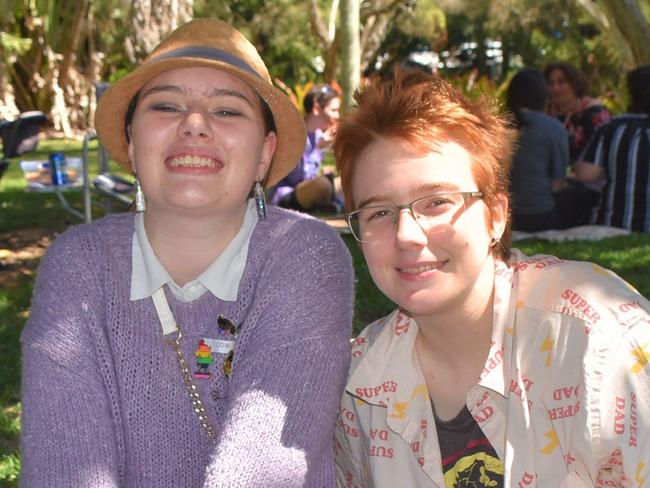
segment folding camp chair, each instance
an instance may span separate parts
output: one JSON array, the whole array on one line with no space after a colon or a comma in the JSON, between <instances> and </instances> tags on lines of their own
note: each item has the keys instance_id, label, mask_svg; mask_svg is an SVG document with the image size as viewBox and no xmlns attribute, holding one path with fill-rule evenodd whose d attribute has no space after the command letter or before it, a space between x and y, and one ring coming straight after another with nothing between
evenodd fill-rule
<instances>
[{"instance_id":1,"label":"folding camp chair","mask_svg":"<svg viewBox=\"0 0 650 488\"><path fill-rule=\"evenodd\" d=\"M92 207L95 206L102 208L107 214L113 212L114 208L113 204L118 203L121 208L127 207L132 203L134 187L133 183L109 171L109 160L108 155L104 147L98 143L98 153L100 174L95 178L91 182L88 175L89 159L89 143L97 138L96 134L93 130L85 136L83 146L82 156L83 182L84 222L92 222Z\"/></svg>"},{"instance_id":2,"label":"folding camp chair","mask_svg":"<svg viewBox=\"0 0 650 488\"><path fill-rule=\"evenodd\" d=\"M47 121L47 118L43 112L37 111L22 112L14 121L0 121L0 138L2 139L3 151L3 156L0 162L0 179L8 167L10 162L9 159L35 150L38 144L40 131Z\"/></svg>"}]
</instances>

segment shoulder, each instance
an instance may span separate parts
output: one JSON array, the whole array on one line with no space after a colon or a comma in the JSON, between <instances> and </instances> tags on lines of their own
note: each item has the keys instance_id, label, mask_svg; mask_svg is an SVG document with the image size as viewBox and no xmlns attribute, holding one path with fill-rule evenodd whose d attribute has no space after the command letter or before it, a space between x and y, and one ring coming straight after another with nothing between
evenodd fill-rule
<instances>
[{"instance_id":1,"label":"shoulder","mask_svg":"<svg viewBox=\"0 0 650 488\"><path fill-rule=\"evenodd\" d=\"M554 312L581 319L585 322L589 330L593 330L596 334L602 333L607 336L618 335L624 330L640 322L650 322L650 303L631 286L613 272L591 262L570 261L547 255L538 255L529 257L517 252L511 263L517 278L517 299L524 307Z\"/></svg>"},{"instance_id":2,"label":"shoulder","mask_svg":"<svg viewBox=\"0 0 650 488\"><path fill-rule=\"evenodd\" d=\"M352 340L351 349L351 356L350 377L358 366L364 359L368 351L374 347L388 335L392 336L390 329L392 324L399 313L398 309L366 326L356 338Z\"/></svg>"},{"instance_id":3,"label":"shoulder","mask_svg":"<svg viewBox=\"0 0 650 488\"><path fill-rule=\"evenodd\" d=\"M306 214L271 206L267 213L267 219L259 222L253 235L253 240L259 240L266 241L269 248L288 247L301 249L304 253L321 253L329 251L343 254L349 258L349 254L343 240L332 228L322 221Z\"/></svg>"},{"instance_id":4,"label":"shoulder","mask_svg":"<svg viewBox=\"0 0 650 488\"><path fill-rule=\"evenodd\" d=\"M527 133L541 139L557 139L563 141L568 139L566 130L562 123L557 119L539 111L528 111L524 113L526 124L524 128Z\"/></svg>"},{"instance_id":5,"label":"shoulder","mask_svg":"<svg viewBox=\"0 0 650 488\"><path fill-rule=\"evenodd\" d=\"M58 262L62 261L70 265L87 265L89 261L95 262L103 250L110 247L127 246L130 253L130 245L133 232L133 214L129 213L111 215L89 224L84 224L73 226L56 238L47 251L41 266L46 267L54 261Z\"/></svg>"},{"instance_id":6,"label":"shoulder","mask_svg":"<svg viewBox=\"0 0 650 488\"><path fill-rule=\"evenodd\" d=\"M530 120L536 124L547 127L558 128L564 130L564 128L560 121L556 118L548 115L542 112L538 111L531 110L531 111L524 112L526 118Z\"/></svg>"},{"instance_id":7,"label":"shoulder","mask_svg":"<svg viewBox=\"0 0 650 488\"><path fill-rule=\"evenodd\" d=\"M627 131L650 130L650 117L644 114L631 114L623 114L613 117L607 122L599 126L594 134L594 140L600 140L604 139L607 142Z\"/></svg>"},{"instance_id":8,"label":"shoulder","mask_svg":"<svg viewBox=\"0 0 650 488\"><path fill-rule=\"evenodd\" d=\"M647 129L650 128L650 117L646 114L641 114L628 113L619 115L613 117L608 123L603 125L600 129L607 130L612 130L620 127L641 128Z\"/></svg>"}]
</instances>

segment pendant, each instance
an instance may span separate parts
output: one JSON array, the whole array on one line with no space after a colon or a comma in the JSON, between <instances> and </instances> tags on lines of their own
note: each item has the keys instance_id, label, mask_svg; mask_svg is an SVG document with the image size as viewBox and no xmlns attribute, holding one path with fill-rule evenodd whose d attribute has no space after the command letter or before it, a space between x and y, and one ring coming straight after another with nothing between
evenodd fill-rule
<instances>
[{"instance_id":1,"label":"pendant","mask_svg":"<svg viewBox=\"0 0 650 488\"><path fill-rule=\"evenodd\" d=\"M234 351L230 351L227 356L223 364L223 372L227 379L230 379L232 372L233 367L232 366L234 355Z\"/></svg>"},{"instance_id":2,"label":"pendant","mask_svg":"<svg viewBox=\"0 0 650 488\"><path fill-rule=\"evenodd\" d=\"M197 360L197 370L194 374L194 377L198 379L208 379L212 376L208 371L208 367L215 361L212 357L212 349L208 343L202 339L199 341L199 345L195 353Z\"/></svg>"},{"instance_id":3,"label":"pendant","mask_svg":"<svg viewBox=\"0 0 650 488\"><path fill-rule=\"evenodd\" d=\"M240 326L236 326L233 322L228 319L222 314L220 314L217 320L220 335L226 337L230 337L235 338L239 333Z\"/></svg>"}]
</instances>

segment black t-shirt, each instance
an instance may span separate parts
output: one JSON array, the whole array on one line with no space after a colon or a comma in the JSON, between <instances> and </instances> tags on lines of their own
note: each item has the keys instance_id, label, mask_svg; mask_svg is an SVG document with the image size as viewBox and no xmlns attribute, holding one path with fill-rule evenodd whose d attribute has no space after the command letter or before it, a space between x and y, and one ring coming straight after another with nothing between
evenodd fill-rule
<instances>
[{"instance_id":1,"label":"black t-shirt","mask_svg":"<svg viewBox=\"0 0 650 488\"><path fill-rule=\"evenodd\" d=\"M466 405L455 418L448 421L442 421L434 414L442 459L442 464L446 488L480 488L484 487L495 488L502 488L504 468L502 463L491 444L475 420Z\"/></svg>"}]
</instances>

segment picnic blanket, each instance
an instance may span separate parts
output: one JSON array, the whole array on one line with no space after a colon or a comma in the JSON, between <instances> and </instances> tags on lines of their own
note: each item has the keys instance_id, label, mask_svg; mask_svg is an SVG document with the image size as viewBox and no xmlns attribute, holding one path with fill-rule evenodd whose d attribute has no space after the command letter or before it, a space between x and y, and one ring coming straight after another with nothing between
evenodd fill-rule
<instances>
[{"instance_id":1,"label":"picnic blanket","mask_svg":"<svg viewBox=\"0 0 650 488\"><path fill-rule=\"evenodd\" d=\"M556 242L560 242L578 240L589 240L594 241L621 235L628 235L632 233L624 229L599 225L585 225L562 230L550 230L535 232L512 231L512 242L527 239L543 239Z\"/></svg>"}]
</instances>

